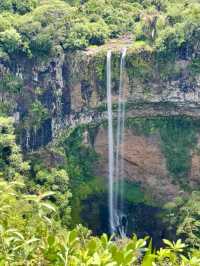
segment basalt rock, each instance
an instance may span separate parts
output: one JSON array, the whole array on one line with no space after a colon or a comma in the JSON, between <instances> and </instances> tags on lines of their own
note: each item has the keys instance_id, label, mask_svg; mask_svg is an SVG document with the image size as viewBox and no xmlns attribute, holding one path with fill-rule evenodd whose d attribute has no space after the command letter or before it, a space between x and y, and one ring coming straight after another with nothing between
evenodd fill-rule
<instances>
[{"instance_id":1,"label":"basalt rock","mask_svg":"<svg viewBox=\"0 0 200 266\"><path fill-rule=\"evenodd\" d=\"M112 77L113 109L115 113L115 104L117 100L119 81L120 49L127 44L122 42L118 45L108 44L99 48L90 48L86 51L66 52L60 52L52 58L44 59L13 58L11 62L0 62L0 74L1 102L9 104L8 113L15 117L22 148L26 151L34 150L46 145L59 136L62 131L69 127L75 127L79 124L95 123L105 121L107 116L106 109L106 53L108 49L113 49L112 62ZM126 63L126 116L130 118L143 117L152 117L189 116L196 120L200 118L200 76L194 71L193 62L198 55L194 55L190 58L182 58L180 54L174 58L170 58L150 50L135 49L128 44ZM174 183L167 167L167 163L160 142L160 136L156 134L147 137L134 135L128 128L126 134L124 159L126 168L127 178L136 182L141 183L144 188L149 188L154 199L155 196L158 200L171 199L181 191L180 186ZM107 136L105 130L98 132L94 145L98 153L102 155L100 171L102 175L106 176L107 148ZM189 179L191 184L199 184L200 174L198 165L200 153L191 151L192 155ZM19 91L12 91L12 82L10 86L10 91L4 91L4 85L9 76L13 78L13 84L21 86ZM42 106L38 112L31 106L35 102L40 102ZM34 124L35 118L44 113L40 120L40 124Z\"/></svg>"}]
</instances>

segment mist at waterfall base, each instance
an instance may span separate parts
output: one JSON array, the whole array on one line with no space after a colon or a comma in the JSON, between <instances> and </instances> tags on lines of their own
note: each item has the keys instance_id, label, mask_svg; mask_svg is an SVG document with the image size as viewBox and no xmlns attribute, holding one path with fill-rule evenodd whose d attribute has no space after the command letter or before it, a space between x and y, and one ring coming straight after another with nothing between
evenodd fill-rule
<instances>
[{"instance_id":1,"label":"mist at waterfall base","mask_svg":"<svg viewBox=\"0 0 200 266\"><path fill-rule=\"evenodd\" d=\"M171 239L176 235L171 232L166 231L166 226L158 217L162 214L162 209L148 205L144 203L131 203L125 200L124 205L128 221L126 233L126 236L130 237L134 234L141 238L146 236L150 236L153 240L153 244L156 248L162 246L162 239L167 237ZM107 192L100 194L94 194L89 197L82 202L82 208L83 208L81 216L84 225L88 227L92 231L94 235L98 235L101 236L104 232L111 236L109 221L108 196Z\"/></svg>"}]
</instances>

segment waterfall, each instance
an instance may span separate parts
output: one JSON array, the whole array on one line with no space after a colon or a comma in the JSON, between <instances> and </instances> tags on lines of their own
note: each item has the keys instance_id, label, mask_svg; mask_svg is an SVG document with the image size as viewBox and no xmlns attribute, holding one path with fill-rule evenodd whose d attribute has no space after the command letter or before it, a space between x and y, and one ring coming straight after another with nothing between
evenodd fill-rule
<instances>
[{"instance_id":1,"label":"waterfall","mask_svg":"<svg viewBox=\"0 0 200 266\"><path fill-rule=\"evenodd\" d=\"M111 233L117 233L122 237L126 235L126 220L124 212L124 202L123 198L124 190L124 174L123 151L124 133L125 111L125 94L124 87L125 67L125 63L126 49L123 49L121 57L120 68L120 80L118 100L117 124L115 152L115 157L114 154L114 148L113 125L112 103L111 82L111 51L108 51L107 56L107 97L108 119L108 137L109 161L108 159L109 167L109 220Z\"/></svg>"},{"instance_id":2,"label":"waterfall","mask_svg":"<svg viewBox=\"0 0 200 266\"><path fill-rule=\"evenodd\" d=\"M111 51L108 51L107 56L107 98L108 118L108 148L109 154L108 152L109 162L108 160L109 168L109 221L110 229L111 233L114 233L115 228L114 223L114 206L113 195L114 197L113 190L113 184L114 178L113 180L114 174L114 157L113 138L113 127L112 108L112 102L111 83Z\"/></svg>"},{"instance_id":3,"label":"waterfall","mask_svg":"<svg viewBox=\"0 0 200 266\"><path fill-rule=\"evenodd\" d=\"M29 150L30 146L30 130L28 127L25 132L26 132L26 141L25 145L27 152Z\"/></svg>"},{"instance_id":4,"label":"waterfall","mask_svg":"<svg viewBox=\"0 0 200 266\"><path fill-rule=\"evenodd\" d=\"M125 92L124 88L125 70L125 66L126 48L124 48L122 52L120 66L120 79L119 90L118 101L117 124L116 141L115 162L115 173L114 206L115 214L114 212L116 226L118 226L118 230L121 236L125 236L125 229L123 225L122 224L121 220L124 215L124 165L123 156L124 150L123 146L124 138L124 134L125 112Z\"/></svg>"}]
</instances>

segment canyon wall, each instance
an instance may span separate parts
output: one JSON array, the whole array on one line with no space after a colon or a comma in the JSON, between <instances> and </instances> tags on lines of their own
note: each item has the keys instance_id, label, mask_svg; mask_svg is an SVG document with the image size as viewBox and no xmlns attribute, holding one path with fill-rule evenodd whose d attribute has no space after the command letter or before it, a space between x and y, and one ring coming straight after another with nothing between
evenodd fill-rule
<instances>
[{"instance_id":1,"label":"canyon wall","mask_svg":"<svg viewBox=\"0 0 200 266\"><path fill-rule=\"evenodd\" d=\"M120 50L125 44L108 45L97 48L91 48L85 51L79 51L64 54L58 51L57 57L40 59L14 58L9 62L0 62L0 84L2 105L8 114L14 116L16 122L19 141L24 151L29 152L45 146L51 143L70 128L74 128L83 124L98 124L105 123L107 115L106 108L106 53L108 49L112 49L112 75L113 109L115 113L117 106L117 97L119 85L120 55ZM124 157L127 179L140 184L145 193L149 191L153 201L164 202L172 199L181 193L183 187L186 183L189 189L200 184L199 162L200 160L198 127L200 116L200 71L198 55L188 55L181 51L177 54L172 56L158 54L148 49L135 49L129 45L126 60L126 121L143 118L147 121L151 118L155 121L160 118L183 117L190 118L192 122L188 126L192 128L195 122L195 139L191 138L189 130L188 136L193 142L193 146L186 143L187 153L185 161L190 165L183 175L187 181L183 182L173 176L177 173L170 172L170 158L166 159L166 147L163 148L163 142L160 129L164 130L162 126L154 132L148 132L147 136L144 132L137 133L134 128L127 124L125 139L125 153ZM98 129L91 144L101 158L98 175L107 177L107 140L106 125L102 128L98 126ZM180 138L187 138L187 131L185 136L180 135ZM176 121L173 128L176 130ZM180 145L185 145L183 141Z\"/></svg>"}]
</instances>

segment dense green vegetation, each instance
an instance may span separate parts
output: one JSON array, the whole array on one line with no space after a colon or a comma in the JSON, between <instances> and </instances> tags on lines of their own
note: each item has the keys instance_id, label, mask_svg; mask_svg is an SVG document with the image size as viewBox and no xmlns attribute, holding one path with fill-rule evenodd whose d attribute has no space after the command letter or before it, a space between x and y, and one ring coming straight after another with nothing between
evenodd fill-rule
<instances>
[{"instance_id":1,"label":"dense green vegetation","mask_svg":"<svg viewBox=\"0 0 200 266\"><path fill-rule=\"evenodd\" d=\"M174 179L175 183L179 183L186 188L188 175L190 171L191 163L191 150L195 150L197 142L197 133L198 135L200 125L198 120L193 120L192 118L182 117L157 117L155 118L143 118L133 119L131 118L127 119L127 127L130 128L140 135L142 134L147 136L152 134L159 133L161 138L161 144L163 152L167 161L167 166L169 171Z\"/></svg>"},{"instance_id":2,"label":"dense green vegetation","mask_svg":"<svg viewBox=\"0 0 200 266\"><path fill-rule=\"evenodd\" d=\"M151 246L145 249L146 243L146 239L137 239L135 236L131 239L117 243L110 241L105 234L100 238L92 237L88 230L80 226L72 231L66 231L59 226L54 220L55 210L53 206L49 204L46 200L53 193L46 193L39 195L26 195L21 192L23 182L15 181L8 183L6 181L0 180L1 198L0 208L1 206L0 243L0 259L1 265L26 265L29 263L32 265L69 265L73 266L84 265L133 265L140 265L139 261L141 261L138 254L147 252L141 265L151 265L150 263L156 261L158 265L163 265L164 261L170 261L175 265L198 265L199 261L198 254L191 259L188 259L184 256L179 256L186 247L180 240L175 243L165 240L166 248L160 250L156 253L151 253Z\"/></svg>"},{"instance_id":3,"label":"dense green vegetation","mask_svg":"<svg viewBox=\"0 0 200 266\"><path fill-rule=\"evenodd\" d=\"M64 147L64 151L66 156L67 163L66 167L70 177L71 177L71 185L73 197L72 206L72 219L76 224L81 222L80 217L81 210L82 206L81 205L81 201L85 199L91 195L100 193L105 191L105 186L101 180L94 176L93 169L97 163L98 157L94 150L89 146L83 144L84 127L78 127L73 131L72 131L68 138L64 138L64 143L60 143Z\"/></svg>"},{"instance_id":4,"label":"dense green vegetation","mask_svg":"<svg viewBox=\"0 0 200 266\"><path fill-rule=\"evenodd\" d=\"M170 217L174 217L170 226L178 226L178 233L186 239L187 245L180 241L174 242L164 240L165 247L157 251L152 249L151 242L148 238L138 240L136 236L130 239L119 240L113 241L105 235L99 237L93 237L88 229L79 226L70 232L66 227L70 222L69 201L70 194L67 182L67 176L65 171L61 169L55 169L55 165L51 166L50 155L45 165L44 153L41 158L33 155L29 158L29 162L23 160L19 147L16 144L13 125L13 120L10 118L0 117L0 154L1 170L0 191L1 195L0 208L0 261L1 265L26 265L27 263L33 265L70 265L74 266L83 265L120 265L124 266L135 265L141 265L145 266L154 265L166 265L167 262L174 266L198 266L200 262L199 247L199 193L193 193L193 197L188 201L183 201L177 200L177 204L173 203L167 207ZM176 215L171 215L179 210L179 220L177 223ZM80 149L80 145L77 141L76 147Z\"/></svg>"},{"instance_id":5,"label":"dense green vegetation","mask_svg":"<svg viewBox=\"0 0 200 266\"><path fill-rule=\"evenodd\" d=\"M200 4L198 0L179 0L175 1L169 0L152 0L148 1L144 0L99 0L74 1L54 0L50 1L44 0L26 0L21 1L11 0L2 0L0 6L0 54L1 58L6 60L10 56L18 54L24 54L30 57L35 56L43 56L57 53L61 50L78 49L83 49L91 45L100 45L106 42L110 38L119 37L127 34L136 42L135 47L144 47L148 45L163 53L176 53L179 49L186 53L193 53L198 47L199 29L199 16Z\"/></svg>"},{"instance_id":6,"label":"dense green vegetation","mask_svg":"<svg viewBox=\"0 0 200 266\"><path fill-rule=\"evenodd\" d=\"M94 219L93 223L100 227L99 216L102 198L106 198L107 189L103 177L99 177L95 171L99 158L93 147L97 126L80 126L68 132L52 146L42 148L38 151L23 153L16 140L15 131L20 132L17 137L23 137L24 132L32 133L36 135L46 121L54 116L55 108L47 103L49 97L55 97L55 101L60 100L56 86L52 88L54 95L45 95L46 88L39 88L37 82L32 80L32 84L21 76L17 64L18 60L31 59L26 62L43 62L53 56L58 57L64 52L72 52L98 46L105 45L113 38L130 43L126 65L130 82L139 79L144 86L144 95L148 96L150 89L147 81L157 79L163 82L178 78L183 71L180 65L176 64L176 58L189 59L187 69L191 84L200 70L199 48L200 8L200 0L29 0L0 0L0 63L3 63L0 72L0 196L0 266L13 265L104 266L200 266L200 196L198 191L190 191L188 178L191 168L191 151L198 153L197 141L200 125L198 120L180 117L147 119L148 118L128 119L125 125L139 135L159 134L162 151L166 159L167 169L175 184L189 193L177 197L174 201L166 204L161 216L156 219L164 220L169 230L176 232L175 241L163 240L163 247L157 250L153 249L150 237L139 239L135 236L123 239L115 237L109 238L106 234L96 237L86 228L76 224L83 223L85 217ZM91 60L90 65L82 74L85 87L91 83L90 70L96 80L97 90L101 100L106 97L105 56L104 51ZM150 200L139 185L127 181L124 186L126 204L151 204ZM119 87L119 52L112 57L113 81L115 89ZM21 105L19 127L15 127L13 119L7 116L15 113L17 104ZM70 73L69 83L75 80L78 71L76 68L74 73ZM98 111L106 110L103 102ZM89 138L91 144L85 143L85 138ZM86 90L85 100L89 97ZM114 104L113 110L118 107Z\"/></svg>"},{"instance_id":7,"label":"dense green vegetation","mask_svg":"<svg viewBox=\"0 0 200 266\"><path fill-rule=\"evenodd\" d=\"M135 236L130 239L112 241L105 235L99 238L91 236L91 232L80 226L72 231L65 229L61 226L55 204L52 203L52 197L57 196L62 189L46 192L40 190L29 192L30 187L27 178L30 170L28 162L23 161L19 148L16 144L13 132L12 119L0 117L0 145L1 151L0 158L2 167L0 185L0 192L1 196L0 207L0 261L1 265L56 265L63 266L94 265L117 265L141 265L145 266L152 265L165 265L169 262L171 265L194 266L198 266L200 261L200 257L198 249L198 244L195 239L189 238L192 244L190 249L180 240L174 243L164 239L165 246L166 247L154 252L148 239L139 239ZM53 179L49 177L47 172L38 174L41 183L48 179L48 184ZM187 232L184 228L185 224L193 225L193 223L185 218L180 232ZM194 207L191 211L191 219L199 209ZM62 171L62 175L57 173L57 182L59 182L65 174ZM186 209L192 204L189 201L185 208ZM65 195L66 199L70 196ZM194 226L200 226L196 223Z\"/></svg>"},{"instance_id":8,"label":"dense green vegetation","mask_svg":"<svg viewBox=\"0 0 200 266\"><path fill-rule=\"evenodd\" d=\"M190 246L194 248L199 248L200 243L199 242L200 238L199 233L199 229L200 225L199 220L199 198L200 196L199 191L193 191L189 199L187 199L183 197L177 197L175 201L174 202L170 202L166 204L165 208L167 211L167 216L171 218L169 219L168 220L168 225L172 227L176 227L177 229L177 235L184 237L186 243Z\"/></svg>"}]
</instances>

